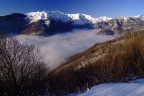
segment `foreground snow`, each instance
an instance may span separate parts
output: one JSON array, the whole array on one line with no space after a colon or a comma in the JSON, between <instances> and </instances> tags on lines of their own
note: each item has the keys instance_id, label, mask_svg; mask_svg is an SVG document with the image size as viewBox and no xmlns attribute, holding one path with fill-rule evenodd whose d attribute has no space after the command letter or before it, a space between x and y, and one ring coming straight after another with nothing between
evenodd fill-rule
<instances>
[{"instance_id":1,"label":"foreground snow","mask_svg":"<svg viewBox=\"0 0 144 96\"><path fill-rule=\"evenodd\" d=\"M138 79L140 80L136 80L129 83L116 83L102 84L94 87L90 89L90 90L83 94L79 95L80 96L144 96L144 79Z\"/></svg>"}]
</instances>

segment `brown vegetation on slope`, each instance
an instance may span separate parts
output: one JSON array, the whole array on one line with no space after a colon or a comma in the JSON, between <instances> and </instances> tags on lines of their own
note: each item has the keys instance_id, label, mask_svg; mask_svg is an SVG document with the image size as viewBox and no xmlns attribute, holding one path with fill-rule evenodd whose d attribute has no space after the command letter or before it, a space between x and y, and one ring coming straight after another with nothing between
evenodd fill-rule
<instances>
[{"instance_id":1,"label":"brown vegetation on slope","mask_svg":"<svg viewBox=\"0 0 144 96\"><path fill-rule=\"evenodd\" d=\"M144 59L144 31L139 31L141 32L137 32L129 33L115 40L110 41L103 43L97 44L92 47L86 51L73 57L72 59L63 65L62 65L52 72L49 77L50 91L58 94L62 94L77 91L85 90L88 88L98 84L112 82L126 82L131 78L142 76L144 75L144 63L143 65Z\"/></svg>"}]
</instances>

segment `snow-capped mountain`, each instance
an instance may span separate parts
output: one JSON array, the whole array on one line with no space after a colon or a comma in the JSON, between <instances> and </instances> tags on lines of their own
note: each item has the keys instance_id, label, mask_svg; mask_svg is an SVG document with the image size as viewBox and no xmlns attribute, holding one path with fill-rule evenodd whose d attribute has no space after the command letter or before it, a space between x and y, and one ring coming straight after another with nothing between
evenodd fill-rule
<instances>
[{"instance_id":1,"label":"snow-capped mountain","mask_svg":"<svg viewBox=\"0 0 144 96\"><path fill-rule=\"evenodd\" d=\"M144 25L144 16L142 15L130 17L124 16L123 17L111 18L104 16L97 18L93 18L92 16L84 14L76 13L78 14L66 14L59 11L44 11L40 12L39 11L35 12L32 12L24 14L16 13L4 16L0 16L0 33L3 34L11 33L26 34L32 34L43 35L47 36L48 35L52 35L65 32L69 32L76 28L79 29L85 28L92 29L101 29L103 30L99 33L97 34L106 34L110 35L117 34L121 34L127 32L136 30L143 29Z\"/></svg>"},{"instance_id":2,"label":"snow-capped mountain","mask_svg":"<svg viewBox=\"0 0 144 96\"><path fill-rule=\"evenodd\" d=\"M44 20L48 18L47 13L43 12L45 11L41 12L37 11L39 12L33 12L25 14L27 15L27 19L29 19L31 23L33 22L37 22L39 20Z\"/></svg>"},{"instance_id":3,"label":"snow-capped mountain","mask_svg":"<svg viewBox=\"0 0 144 96\"><path fill-rule=\"evenodd\" d=\"M47 19L59 21L65 22L69 22L71 19L69 16L59 11L58 11L44 12L46 11L41 12L37 11L38 12L31 12L26 14L28 19L32 22L37 22L39 20L43 20Z\"/></svg>"},{"instance_id":4,"label":"snow-capped mountain","mask_svg":"<svg viewBox=\"0 0 144 96\"><path fill-rule=\"evenodd\" d=\"M78 14L68 14L68 15L71 19L72 20L74 25L81 25L88 24L92 24L97 21L95 20L97 19L95 19L88 15L82 14L76 13Z\"/></svg>"},{"instance_id":5,"label":"snow-capped mountain","mask_svg":"<svg viewBox=\"0 0 144 96\"><path fill-rule=\"evenodd\" d=\"M112 19L113 18L105 17L107 16L102 16L98 18L97 21L98 22L106 22Z\"/></svg>"},{"instance_id":6,"label":"snow-capped mountain","mask_svg":"<svg viewBox=\"0 0 144 96\"><path fill-rule=\"evenodd\" d=\"M68 22L72 21L74 23L72 24L80 25L89 24L93 24L98 22L102 22L106 21L105 22L111 19L113 19L105 16L103 16L99 18L93 18L92 16L84 14L76 13L78 14L65 14L59 11L55 11L45 12L46 11L41 12L37 11L38 12L31 12L26 14L28 19L32 22L37 22L39 20L44 20L46 19L60 21L64 22Z\"/></svg>"}]
</instances>

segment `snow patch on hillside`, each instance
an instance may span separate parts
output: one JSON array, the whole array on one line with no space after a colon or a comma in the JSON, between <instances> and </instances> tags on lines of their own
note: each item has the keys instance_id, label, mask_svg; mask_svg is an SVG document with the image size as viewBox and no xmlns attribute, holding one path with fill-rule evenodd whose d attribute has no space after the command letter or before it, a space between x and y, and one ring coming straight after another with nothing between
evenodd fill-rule
<instances>
[{"instance_id":1,"label":"snow patch on hillside","mask_svg":"<svg viewBox=\"0 0 144 96\"><path fill-rule=\"evenodd\" d=\"M110 83L108 84L102 84L94 87L85 93L81 95L78 96L144 96L144 84L138 83Z\"/></svg>"},{"instance_id":2,"label":"snow patch on hillside","mask_svg":"<svg viewBox=\"0 0 144 96\"><path fill-rule=\"evenodd\" d=\"M45 11L41 12L37 11L38 12L31 12L26 14L28 19L29 19L31 23L33 22L37 22L39 20L44 20L48 18L47 13Z\"/></svg>"},{"instance_id":3,"label":"snow patch on hillside","mask_svg":"<svg viewBox=\"0 0 144 96\"><path fill-rule=\"evenodd\" d=\"M80 96L144 96L144 80L140 81L143 83L137 82L139 83L114 83L102 84L94 87L90 89L90 90L83 94L79 95ZM74 94L72 95L70 96L78 96Z\"/></svg>"}]
</instances>

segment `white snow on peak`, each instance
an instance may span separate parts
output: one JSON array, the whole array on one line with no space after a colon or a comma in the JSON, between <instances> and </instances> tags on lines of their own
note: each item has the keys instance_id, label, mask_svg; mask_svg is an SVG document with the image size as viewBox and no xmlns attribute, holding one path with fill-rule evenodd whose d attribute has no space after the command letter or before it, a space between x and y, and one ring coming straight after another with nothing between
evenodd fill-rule
<instances>
[{"instance_id":1,"label":"white snow on peak","mask_svg":"<svg viewBox=\"0 0 144 96\"><path fill-rule=\"evenodd\" d=\"M131 19L129 18L138 19L144 20L144 16L142 15L139 15L135 16L122 16L115 18L117 19L121 19L125 21L127 21Z\"/></svg>"},{"instance_id":2,"label":"white snow on peak","mask_svg":"<svg viewBox=\"0 0 144 96\"><path fill-rule=\"evenodd\" d=\"M138 18L142 16L143 15L135 15L137 16L133 16L137 18L138 16Z\"/></svg>"},{"instance_id":3,"label":"white snow on peak","mask_svg":"<svg viewBox=\"0 0 144 96\"><path fill-rule=\"evenodd\" d=\"M43 20L48 18L47 13L44 11L40 12L39 11L35 12L31 12L26 14L27 15L27 19L28 17L31 22L35 22L42 19Z\"/></svg>"},{"instance_id":4,"label":"white snow on peak","mask_svg":"<svg viewBox=\"0 0 144 96\"><path fill-rule=\"evenodd\" d=\"M105 22L112 19L113 18L105 17L107 16L102 16L98 18L97 17L97 22L101 22L105 21Z\"/></svg>"},{"instance_id":5,"label":"white snow on peak","mask_svg":"<svg viewBox=\"0 0 144 96\"><path fill-rule=\"evenodd\" d=\"M84 14L82 14L85 18L93 23L96 23L97 22L97 18L93 18L92 16Z\"/></svg>"},{"instance_id":6,"label":"white snow on peak","mask_svg":"<svg viewBox=\"0 0 144 96\"><path fill-rule=\"evenodd\" d=\"M43 12L36 11L38 12L32 12L25 14L27 15L27 19L28 17L31 22L35 22L39 20L51 19L55 20L64 21L62 22L67 22L71 20L71 18L65 14L59 11L55 11L47 12L43 11Z\"/></svg>"},{"instance_id":7,"label":"white snow on peak","mask_svg":"<svg viewBox=\"0 0 144 96\"><path fill-rule=\"evenodd\" d=\"M64 14L63 12L57 11L41 11L43 12L38 11L37 12L33 12L29 13L26 14L28 19L31 21L29 22L37 22L39 20L43 20L47 19L48 22L50 18L51 21L52 20L64 22L68 22L72 21L73 23L74 24L79 25L90 24L94 24L98 22L106 22L112 19L113 18L111 18L104 16L97 18L93 18L92 16L84 14L76 13L78 14ZM125 16L117 17L114 19L123 19L125 21L129 20L129 18L134 18L144 20L144 15L139 15L137 16L129 16L131 17Z\"/></svg>"},{"instance_id":8,"label":"white snow on peak","mask_svg":"<svg viewBox=\"0 0 144 96\"><path fill-rule=\"evenodd\" d=\"M138 16L134 16L134 18L141 18L139 19L144 20L144 15L136 15Z\"/></svg>"},{"instance_id":9,"label":"white snow on peak","mask_svg":"<svg viewBox=\"0 0 144 96\"><path fill-rule=\"evenodd\" d=\"M105 16L98 18L93 18L92 16L84 14L78 14L80 13L74 14L65 14L59 11L46 11L48 12L44 11L41 12L39 11L35 12L31 12L26 14L28 19L31 21L29 22L35 22L39 20L43 20L48 19L59 21L66 22L73 21L73 24L81 25L88 24L93 24L98 22L107 21L113 18L109 18Z\"/></svg>"},{"instance_id":10,"label":"white snow on peak","mask_svg":"<svg viewBox=\"0 0 144 96\"><path fill-rule=\"evenodd\" d=\"M91 23L89 21L82 17L81 14L77 13L78 14L67 14L71 19L72 20L74 25L76 24L77 25L83 25L88 22L87 21L89 22L87 23ZM83 19L82 20L82 18L83 18Z\"/></svg>"},{"instance_id":11,"label":"white snow on peak","mask_svg":"<svg viewBox=\"0 0 144 96\"><path fill-rule=\"evenodd\" d=\"M119 19L123 19L134 18L144 18L144 15L137 15L135 16L123 16L115 17Z\"/></svg>"},{"instance_id":12,"label":"white snow on peak","mask_svg":"<svg viewBox=\"0 0 144 96\"><path fill-rule=\"evenodd\" d=\"M93 22L96 21L95 18L92 17L92 16L84 14L80 14L78 13L76 14L66 14L73 20L86 19Z\"/></svg>"},{"instance_id":13,"label":"white snow on peak","mask_svg":"<svg viewBox=\"0 0 144 96\"><path fill-rule=\"evenodd\" d=\"M44 11L41 12L39 11L35 12L31 12L26 14L28 19L31 21L29 22L35 22L39 20L43 20L48 19L59 21L66 22L73 21L73 24L81 25L88 24L93 24L99 22L110 20L112 18L109 18L105 16L98 18L93 18L92 16L84 14L78 14L80 13L74 14L65 14L59 11L46 11L48 12Z\"/></svg>"},{"instance_id":14,"label":"white snow on peak","mask_svg":"<svg viewBox=\"0 0 144 96\"><path fill-rule=\"evenodd\" d=\"M71 20L71 19L68 15L63 13L59 11L51 11L49 12L48 13L48 18L51 19L55 20L59 20L63 22L67 22Z\"/></svg>"},{"instance_id":15,"label":"white snow on peak","mask_svg":"<svg viewBox=\"0 0 144 96\"><path fill-rule=\"evenodd\" d=\"M70 20L75 21L73 23L78 25L89 24L96 23L96 20L98 20L94 18L89 15L84 14L80 14L78 13L76 14L66 14L72 19Z\"/></svg>"},{"instance_id":16,"label":"white snow on peak","mask_svg":"<svg viewBox=\"0 0 144 96\"><path fill-rule=\"evenodd\" d=\"M80 14L78 13L76 14L67 14L72 20L76 20L80 19Z\"/></svg>"},{"instance_id":17,"label":"white snow on peak","mask_svg":"<svg viewBox=\"0 0 144 96\"><path fill-rule=\"evenodd\" d=\"M126 20L130 18L131 17L125 16L121 16L116 18Z\"/></svg>"}]
</instances>

